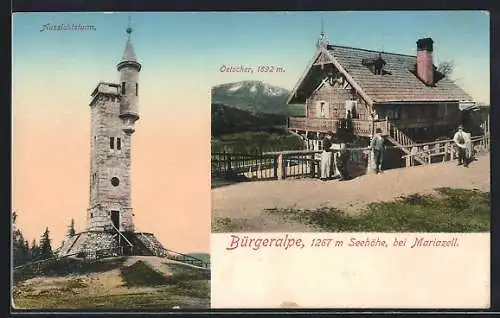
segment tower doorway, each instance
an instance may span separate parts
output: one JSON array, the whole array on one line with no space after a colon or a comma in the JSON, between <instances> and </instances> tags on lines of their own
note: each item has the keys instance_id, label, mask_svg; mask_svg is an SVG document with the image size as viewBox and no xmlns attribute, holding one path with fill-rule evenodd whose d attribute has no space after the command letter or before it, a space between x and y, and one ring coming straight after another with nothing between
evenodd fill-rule
<instances>
[{"instance_id":1,"label":"tower doorway","mask_svg":"<svg viewBox=\"0 0 500 318\"><path fill-rule=\"evenodd\" d=\"M111 220L114 227L116 227L116 229L120 230L120 216L119 211L115 210L112 210L111 213Z\"/></svg>"}]
</instances>

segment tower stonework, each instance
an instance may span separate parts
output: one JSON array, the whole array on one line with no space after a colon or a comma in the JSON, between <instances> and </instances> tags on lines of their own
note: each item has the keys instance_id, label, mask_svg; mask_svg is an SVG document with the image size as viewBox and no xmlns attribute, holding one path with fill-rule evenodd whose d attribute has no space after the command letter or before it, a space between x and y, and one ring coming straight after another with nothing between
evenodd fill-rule
<instances>
[{"instance_id":1,"label":"tower stonework","mask_svg":"<svg viewBox=\"0 0 500 318\"><path fill-rule=\"evenodd\" d=\"M131 187L130 178L131 156L131 137L135 130L134 125L139 118L138 107L138 98L139 74L141 66L136 57L130 37L132 29L127 27L128 38L123 56L117 67L120 77L120 84L104 83L99 83L92 94L91 109L91 147L90 202L87 216L88 224L88 230L93 231L105 230L110 227L123 231L134 231L133 218L133 210L131 206Z\"/></svg>"},{"instance_id":2,"label":"tower stonework","mask_svg":"<svg viewBox=\"0 0 500 318\"><path fill-rule=\"evenodd\" d=\"M89 207L87 212L88 230L104 230L111 226L115 226L121 231L133 231L131 199L130 169L131 165L131 134L125 133L123 129L123 121L119 117L121 96L118 85L103 83L99 83L93 94L93 99L91 103L91 158L90 181L90 194Z\"/></svg>"},{"instance_id":3,"label":"tower stonework","mask_svg":"<svg viewBox=\"0 0 500 318\"><path fill-rule=\"evenodd\" d=\"M142 67L135 54L131 39L132 28L127 28L128 38L123 55L116 68L119 73L119 83L100 82L91 94L90 111L91 125L90 148L90 189L86 231L79 233L75 236L66 238L58 251L58 255L62 256L94 251L127 249L128 253L136 255L154 255L161 256L165 249L152 233L139 233L135 231L131 198L131 157L132 137L135 131L135 123L139 118L138 104L139 98L139 73Z\"/></svg>"}]
</instances>

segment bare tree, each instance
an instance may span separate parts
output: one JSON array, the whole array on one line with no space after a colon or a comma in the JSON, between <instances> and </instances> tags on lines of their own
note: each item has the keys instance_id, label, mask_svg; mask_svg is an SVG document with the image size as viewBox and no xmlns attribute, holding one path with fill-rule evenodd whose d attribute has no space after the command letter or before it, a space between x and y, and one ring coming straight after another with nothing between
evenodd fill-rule
<instances>
[{"instance_id":1,"label":"bare tree","mask_svg":"<svg viewBox=\"0 0 500 318\"><path fill-rule=\"evenodd\" d=\"M445 76L445 77L450 78L450 77L453 72L455 65L454 66L454 61L444 61L438 64L437 70Z\"/></svg>"}]
</instances>

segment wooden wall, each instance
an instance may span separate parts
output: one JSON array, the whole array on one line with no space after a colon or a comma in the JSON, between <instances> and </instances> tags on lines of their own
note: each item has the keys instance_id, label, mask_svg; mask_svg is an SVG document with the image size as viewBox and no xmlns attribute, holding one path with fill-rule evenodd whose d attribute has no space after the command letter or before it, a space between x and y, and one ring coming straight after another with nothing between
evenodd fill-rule
<instances>
[{"instance_id":1,"label":"wooden wall","mask_svg":"<svg viewBox=\"0 0 500 318\"><path fill-rule=\"evenodd\" d=\"M457 125L461 119L461 114L457 103L443 103L439 104L401 104L397 105L385 104L376 104L375 109L380 119L385 119L386 117L393 120L399 128L420 128L436 126L453 125Z\"/></svg>"},{"instance_id":2,"label":"wooden wall","mask_svg":"<svg viewBox=\"0 0 500 318\"><path fill-rule=\"evenodd\" d=\"M320 118L320 115L317 110L317 102L322 101L328 102L329 110L329 119L334 119L345 118L345 102L352 99L351 88L338 88L330 86L327 82L322 87L312 94L306 101L306 116L312 118ZM357 118L362 119L370 119L369 115L364 102L359 97L356 110Z\"/></svg>"}]
</instances>

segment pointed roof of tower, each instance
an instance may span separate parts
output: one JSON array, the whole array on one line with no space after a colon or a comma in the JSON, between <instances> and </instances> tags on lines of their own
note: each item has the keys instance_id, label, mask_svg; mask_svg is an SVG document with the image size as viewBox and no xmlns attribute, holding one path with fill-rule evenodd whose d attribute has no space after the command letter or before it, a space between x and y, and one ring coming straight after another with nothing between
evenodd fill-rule
<instances>
[{"instance_id":1,"label":"pointed roof of tower","mask_svg":"<svg viewBox=\"0 0 500 318\"><path fill-rule=\"evenodd\" d=\"M129 36L129 38L126 44L125 50L122 57L121 62L131 61L133 62L137 62L137 58L131 41Z\"/></svg>"},{"instance_id":2,"label":"pointed roof of tower","mask_svg":"<svg viewBox=\"0 0 500 318\"><path fill-rule=\"evenodd\" d=\"M134 62L138 62L135 53L131 40L131 34L133 30L131 27L130 22L130 16L129 19L129 24L126 30L126 32L128 35L128 37L124 53L122 57L121 62L131 61Z\"/></svg>"},{"instance_id":3,"label":"pointed roof of tower","mask_svg":"<svg viewBox=\"0 0 500 318\"><path fill-rule=\"evenodd\" d=\"M136 65L140 68L140 64L135 53L134 48L131 41L131 34L133 30L130 25L130 16L129 18L129 24L126 30L128 37L123 55L118 65L119 66L132 63Z\"/></svg>"}]
</instances>

